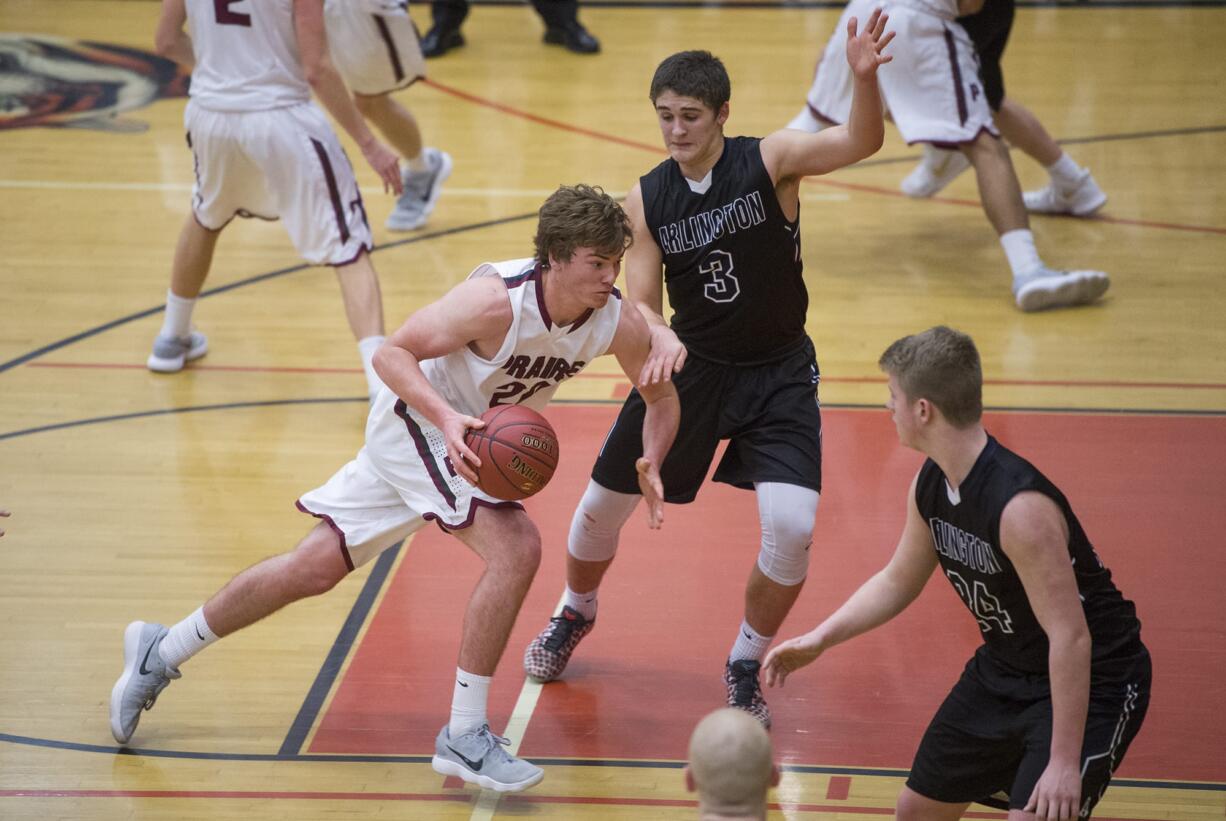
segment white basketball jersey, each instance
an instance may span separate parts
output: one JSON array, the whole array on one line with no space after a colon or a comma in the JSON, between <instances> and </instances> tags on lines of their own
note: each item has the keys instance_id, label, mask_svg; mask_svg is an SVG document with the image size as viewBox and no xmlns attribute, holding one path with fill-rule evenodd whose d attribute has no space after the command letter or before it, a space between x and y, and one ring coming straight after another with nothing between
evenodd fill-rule
<instances>
[{"instance_id":1,"label":"white basketball jersey","mask_svg":"<svg viewBox=\"0 0 1226 821\"><path fill-rule=\"evenodd\" d=\"M293 0L187 0L187 11L196 64L191 76L190 95L202 107L222 111L249 111L283 107L309 102L311 91L303 75L293 22Z\"/></svg>"},{"instance_id":2,"label":"white basketball jersey","mask_svg":"<svg viewBox=\"0 0 1226 821\"><path fill-rule=\"evenodd\" d=\"M467 346L444 356L422 362L421 369L433 387L456 411L476 417L495 405L518 404L540 411L545 407L561 382L576 375L593 359L608 352L618 325L623 304L617 290L603 308L588 310L569 326L556 326L545 307L540 269L531 258L480 265L469 277L500 275L506 284L513 314L510 327L498 352L487 361ZM366 443L377 466L387 470L399 448L414 447L406 433L405 419L396 411L400 399L385 386L375 398L367 424ZM412 408L401 408L428 427L434 428Z\"/></svg>"},{"instance_id":3,"label":"white basketball jersey","mask_svg":"<svg viewBox=\"0 0 1226 821\"><path fill-rule=\"evenodd\" d=\"M894 5L899 5L940 17L947 20L954 20L958 15L958 0L892 0ZM861 20L862 27L866 20Z\"/></svg>"}]
</instances>

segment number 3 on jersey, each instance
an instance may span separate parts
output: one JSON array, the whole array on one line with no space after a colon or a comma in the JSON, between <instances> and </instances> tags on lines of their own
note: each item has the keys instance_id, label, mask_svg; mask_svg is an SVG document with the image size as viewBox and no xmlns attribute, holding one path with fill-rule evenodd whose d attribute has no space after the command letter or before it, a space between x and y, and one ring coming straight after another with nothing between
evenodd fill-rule
<instances>
[{"instance_id":1,"label":"number 3 on jersey","mask_svg":"<svg viewBox=\"0 0 1226 821\"><path fill-rule=\"evenodd\" d=\"M722 250L713 250L703 261L699 267L698 271L710 280L704 284L704 295L710 300L717 303L726 303L735 300L740 292L739 281L733 273L733 261L732 256L729 252Z\"/></svg>"},{"instance_id":2,"label":"number 3 on jersey","mask_svg":"<svg viewBox=\"0 0 1226 821\"><path fill-rule=\"evenodd\" d=\"M1002 608L998 599L990 593L983 581L975 580L972 587L957 573L948 569L946 573L957 592L978 621L983 632L989 632L994 624L1005 634L1013 633L1011 616Z\"/></svg>"}]
</instances>

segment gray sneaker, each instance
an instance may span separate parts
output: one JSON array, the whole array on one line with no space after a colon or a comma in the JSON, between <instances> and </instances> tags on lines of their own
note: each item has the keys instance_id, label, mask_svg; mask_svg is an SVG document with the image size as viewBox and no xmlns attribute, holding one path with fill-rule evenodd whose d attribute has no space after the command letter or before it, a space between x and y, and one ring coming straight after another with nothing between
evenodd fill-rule
<instances>
[{"instance_id":1,"label":"gray sneaker","mask_svg":"<svg viewBox=\"0 0 1226 821\"><path fill-rule=\"evenodd\" d=\"M386 222L388 230L401 231L414 230L423 226L434 209L441 191L442 184L450 175L453 165L451 155L438 149L427 147L422 152L427 169L419 172L402 170L403 191Z\"/></svg>"},{"instance_id":2,"label":"gray sneaker","mask_svg":"<svg viewBox=\"0 0 1226 821\"><path fill-rule=\"evenodd\" d=\"M1013 285L1013 291L1018 309L1026 312L1088 304L1102 296L1110 286L1110 277L1102 271L1086 270L1060 271L1042 266L1028 276L1016 278Z\"/></svg>"},{"instance_id":3,"label":"gray sneaker","mask_svg":"<svg viewBox=\"0 0 1226 821\"><path fill-rule=\"evenodd\" d=\"M519 792L543 780L544 770L510 754L502 748L510 743L508 739L493 734L487 725L453 739L449 735L449 727L445 724L436 739L436 748L431 767L440 774L456 776L468 782L500 792Z\"/></svg>"},{"instance_id":4,"label":"gray sneaker","mask_svg":"<svg viewBox=\"0 0 1226 821\"><path fill-rule=\"evenodd\" d=\"M186 362L203 357L209 350L206 336L198 331L193 331L186 337L175 337L160 335L155 339L152 351L147 360L148 370L161 373L172 373L182 370Z\"/></svg>"},{"instance_id":5,"label":"gray sneaker","mask_svg":"<svg viewBox=\"0 0 1226 821\"><path fill-rule=\"evenodd\" d=\"M929 198L938 193L951 183L956 177L970 167L970 162L961 151L935 148L928 144L924 144L922 159L907 177L900 182L900 189L906 196L914 198Z\"/></svg>"},{"instance_id":6,"label":"gray sneaker","mask_svg":"<svg viewBox=\"0 0 1226 821\"><path fill-rule=\"evenodd\" d=\"M113 687L110 704L111 732L118 743L126 744L134 733L143 710L151 709L160 693L172 680L182 677L178 670L165 665L158 651L161 641L169 631L162 624L134 621L127 626L124 635L124 672Z\"/></svg>"}]
</instances>

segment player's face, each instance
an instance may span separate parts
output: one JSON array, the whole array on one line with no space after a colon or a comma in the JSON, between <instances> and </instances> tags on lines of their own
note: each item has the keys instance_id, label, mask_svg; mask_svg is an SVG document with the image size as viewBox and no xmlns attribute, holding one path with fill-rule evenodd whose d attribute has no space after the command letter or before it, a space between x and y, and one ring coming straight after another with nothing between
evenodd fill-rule
<instances>
[{"instance_id":1,"label":"player's face","mask_svg":"<svg viewBox=\"0 0 1226 821\"><path fill-rule=\"evenodd\" d=\"M908 446L914 446L917 418L917 412L914 403L910 401L900 386L896 376L890 374L888 380L889 399L886 404L886 408L891 414L901 444Z\"/></svg>"},{"instance_id":2,"label":"player's face","mask_svg":"<svg viewBox=\"0 0 1226 821\"><path fill-rule=\"evenodd\" d=\"M576 248L570 260L562 263L552 259L550 267L567 286L568 291L586 307L595 308L603 307L610 297L621 267L622 253L612 253L585 247Z\"/></svg>"},{"instance_id":3,"label":"player's face","mask_svg":"<svg viewBox=\"0 0 1226 821\"><path fill-rule=\"evenodd\" d=\"M679 95L670 90L665 90L654 102L665 146L673 159L679 163L685 164L701 158L712 151L717 142L722 140L722 126L727 117L727 103L717 112L698 99Z\"/></svg>"}]
</instances>

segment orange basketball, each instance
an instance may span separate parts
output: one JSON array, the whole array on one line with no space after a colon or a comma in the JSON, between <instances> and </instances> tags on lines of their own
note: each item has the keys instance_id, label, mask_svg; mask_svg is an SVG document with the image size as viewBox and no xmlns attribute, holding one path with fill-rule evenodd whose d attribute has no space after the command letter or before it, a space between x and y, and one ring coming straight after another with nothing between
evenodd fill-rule
<instances>
[{"instance_id":1,"label":"orange basketball","mask_svg":"<svg viewBox=\"0 0 1226 821\"><path fill-rule=\"evenodd\" d=\"M481 430L469 429L464 440L482 462L477 471L479 488L490 496L509 501L524 499L540 491L551 479L559 459L559 445L553 429L543 416L530 408L518 405L499 405L483 413L481 418L487 425Z\"/></svg>"}]
</instances>

